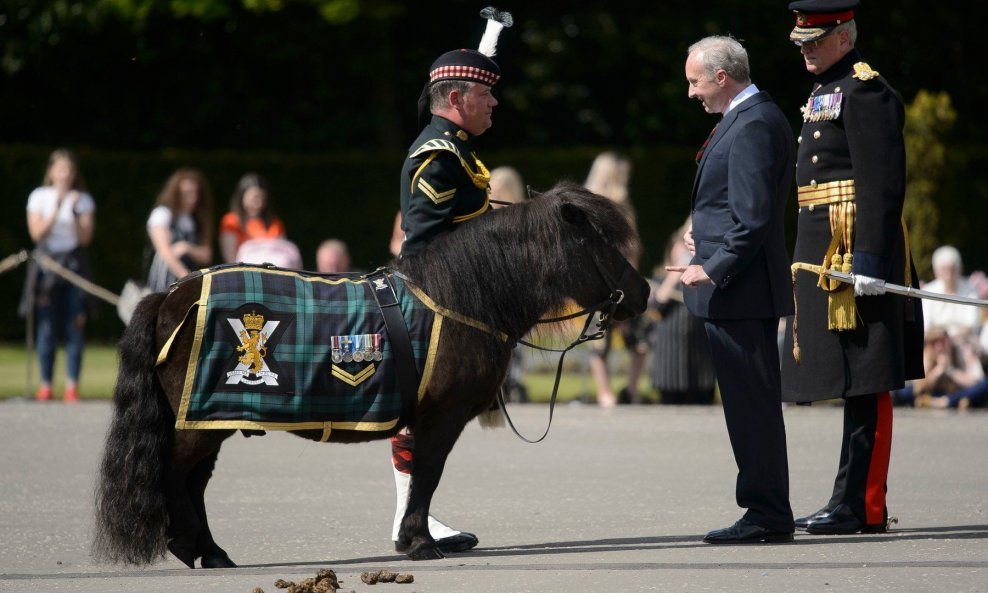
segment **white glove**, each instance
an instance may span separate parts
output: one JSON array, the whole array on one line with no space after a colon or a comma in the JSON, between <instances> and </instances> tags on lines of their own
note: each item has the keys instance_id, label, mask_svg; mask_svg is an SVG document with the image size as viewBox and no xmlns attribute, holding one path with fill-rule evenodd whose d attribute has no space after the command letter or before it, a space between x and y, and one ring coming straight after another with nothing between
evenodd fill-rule
<instances>
[{"instance_id":1,"label":"white glove","mask_svg":"<svg viewBox=\"0 0 988 593\"><path fill-rule=\"evenodd\" d=\"M854 292L856 296L873 296L885 294L885 280L857 274L854 277Z\"/></svg>"}]
</instances>

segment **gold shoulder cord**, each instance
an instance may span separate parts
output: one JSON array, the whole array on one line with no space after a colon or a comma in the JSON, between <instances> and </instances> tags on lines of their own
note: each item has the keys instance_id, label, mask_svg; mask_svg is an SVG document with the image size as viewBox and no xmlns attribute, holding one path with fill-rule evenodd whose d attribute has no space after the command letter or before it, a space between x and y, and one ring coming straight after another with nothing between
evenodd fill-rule
<instances>
[{"instance_id":1,"label":"gold shoulder cord","mask_svg":"<svg viewBox=\"0 0 988 593\"><path fill-rule=\"evenodd\" d=\"M453 153L459 160L462 166L470 178L473 185L479 189L484 189L488 186L490 179L490 173L484 164L477 158L476 154L471 152L470 155L474 162L474 167L471 166L452 142L439 139L427 141L410 156L414 157L426 151L433 151L432 155L419 167L412 179L412 187L414 187L415 180L421 172L437 155L439 150L444 150Z\"/></svg>"}]
</instances>

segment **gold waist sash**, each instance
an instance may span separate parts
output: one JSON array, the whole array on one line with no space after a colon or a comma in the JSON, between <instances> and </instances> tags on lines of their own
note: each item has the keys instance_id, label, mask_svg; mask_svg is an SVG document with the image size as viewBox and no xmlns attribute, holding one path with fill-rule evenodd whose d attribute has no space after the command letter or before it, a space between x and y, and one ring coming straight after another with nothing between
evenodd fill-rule
<instances>
[{"instance_id":1,"label":"gold waist sash","mask_svg":"<svg viewBox=\"0 0 988 593\"><path fill-rule=\"evenodd\" d=\"M800 207L807 206L812 206L845 202L853 202L855 199L855 192L854 179L848 180L841 180L818 184L798 187L798 203Z\"/></svg>"}]
</instances>

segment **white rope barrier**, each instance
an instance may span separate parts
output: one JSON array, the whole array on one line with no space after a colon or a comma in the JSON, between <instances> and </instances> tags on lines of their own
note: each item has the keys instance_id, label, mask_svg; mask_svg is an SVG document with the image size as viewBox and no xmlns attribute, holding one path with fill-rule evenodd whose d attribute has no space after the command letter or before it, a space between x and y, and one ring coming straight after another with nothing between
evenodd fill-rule
<instances>
[{"instance_id":1,"label":"white rope barrier","mask_svg":"<svg viewBox=\"0 0 988 593\"><path fill-rule=\"evenodd\" d=\"M21 251L8 256L2 260L0 260L0 274L1 274L14 269L29 259L30 256L27 250L21 250Z\"/></svg>"},{"instance_id":2,"label":"white rope barrier","mask_svg":"<svg viewBox=\"0 0 988 593\"><path fill-rule=\"evenodd\" d=\"M0 274L10 271L30 259L34 259L37 264L90 294L105 301L113 306L117 306L120 300L119 295L97 285L60 264L46 254L38 251L29 254L25 249L0 260Z\"/></svg>"}]
</instances>

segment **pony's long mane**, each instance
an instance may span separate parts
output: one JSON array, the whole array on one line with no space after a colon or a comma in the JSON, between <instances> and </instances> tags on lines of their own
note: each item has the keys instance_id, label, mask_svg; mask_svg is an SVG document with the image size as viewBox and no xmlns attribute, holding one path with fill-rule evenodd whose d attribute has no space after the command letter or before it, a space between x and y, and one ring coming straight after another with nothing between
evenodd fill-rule
<instances>
[{"instance_id":1,"label":"pony's long mane","mask_svg":"<svg viewBox=\"0 0 988 593\"><path fill-rule=\"evenodd\" d=\"M574 271L586 272L586 266L593 268L588 249L577 242L581 240L591 249L605 241L621 251L637 243L637 236L619 208L608 200L570 182L563 182L542 194L535 194L530 200L488 213L434 240L421 252L398 260L395 266L441 305L481 321L517 339L530 329L537 319L549 312L560 310L578 278L572 276ZM581 211L596 233L591 232L565 219L562 208L567 204Z\"/></svg>"}]
</instances>

